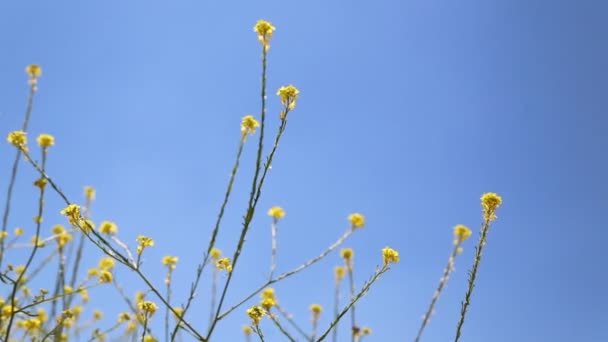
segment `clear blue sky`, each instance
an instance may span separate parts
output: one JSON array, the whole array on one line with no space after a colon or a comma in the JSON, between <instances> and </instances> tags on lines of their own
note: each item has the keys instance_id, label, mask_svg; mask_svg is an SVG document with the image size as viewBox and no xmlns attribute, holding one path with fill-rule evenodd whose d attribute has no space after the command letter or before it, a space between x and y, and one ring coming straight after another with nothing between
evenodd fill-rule
<instances>
[{"instance_id":1,"label":"clear blue sky","mask_svg":"<svg viewBox=\"0 0 608 342\"><path fill-rule=\"evenodd\" d=\"M175 299L182 302L211 230L238 144L240 117L259 113L260 47L252 28L258 18L270 20L277 27L269 55L269 130L276 128L279 103L273 93L280 85L294 83L302 92L279 150L228 299L229 305L264 281L269 263L270 231L266 208L279 204L288 212L280 226L279 270L288 270L323 250L347 228L346 215L357 210L367 215L368 225L345 244L356 249L356 278L361 283L381 261L379 251L387 244L401 251L401 260L358 305L359 323L374 329L368 341L412 341L448 257L454 224L463 223L475 229L474 238L467 242L424 337L424 341L449 341L453 338L481 217L478 197L487 190L499 193L505 200L489 236L462 342L562 341L608 341L605 262L608 163L606 159L608 87L608 4L602 1L280 1L232 2L227 1L128 1L6 1L0 4L0 127L4 133L20 127L27 94L24 66L34 62L44 67L30 130L32 137L44 131L57 137L47 168L71 199L82 201L82 186L91 184L99 190L93 213L96 222L109 219L118 222L121 238L130 243L141 232L156 238L156 246L147 252L145 269L160 286L164 272L159 260L166 254L179 255ZM316 301L331 310L333 268L341 259L333 253L322 263L276 287L279 299L301 324L308 326L308 305ZM217 247L232 255L236 243L253 166L253 139L248 145ZM32 169L23 164L9 227L30 225L36 203ZM94 306L107 312L106 327L125 307L110 287L92 293ZM242 309L220 325L215 341L241 341L241 326L248 321ZM203 287L190 318L199 327L207 326L208 288ZM1 145L0 185L5 189L14 148ZM64 220L57 214L62 205L56 196L49 197L45 229ZM144 286L124 271L117 274L131 294ZM283 341L278 332L266 323L267 341ZM90 248L86 263L95 264L101 253ZM342 341L348 328L342 325ZM320 325L330 322L326 314Z\"/></svg>"}]
</instances>

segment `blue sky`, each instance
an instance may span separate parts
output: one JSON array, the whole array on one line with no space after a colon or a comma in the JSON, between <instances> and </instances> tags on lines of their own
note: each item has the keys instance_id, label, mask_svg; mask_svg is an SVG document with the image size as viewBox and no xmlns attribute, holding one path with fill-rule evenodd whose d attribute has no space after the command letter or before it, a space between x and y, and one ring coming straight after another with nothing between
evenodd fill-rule
<instances>
[{"instance_id":1,"label":"blue sky","mask_svg":"<svg viewBox=\"0 0 608 342\"><path fill-rule=\"evenodd\" d=\"M259 113L260 47L252 28L258 18L270 20L277 28L269 54L269 131L278 126L279 103L273 92L281 85L293 83L302 91L274 163L227 301L230 305L265 281L269 262L270 222L264 212L272 205L282 205L288 213L279 228L279 271L288 270L325 249L347 228L346 216L355 210L366 214L368 225L344 245L355 249L356 277L360 285L381 261L379 250L388 244L401 252L401 260L358 305L358 322L374 329L368 341L412 340L449 255L453 225L461 223L474 228L474 238L468 241L422 340L452 341L480 220L479 196L486 191L498 192L505 200L489 236L462 341L608 341L604 262L606 197L606 147L608 75L607 4L601 1L330 1L282 2L131 1L8 1L0 4L0 44L3 54L0 66L0 126L5 133L20 127L27 94L24 66L35 62L44 67L30 130L32 137L45 131L57 137L48 165L49 172L73 201L82 201L82 186L94 185L99 193L93 211L94 221L113 220L119 225L120 237L134 245L133 239L142 232L156 238L156 247L146 252L145 271L161 286L164 272L159 260L168 253L181 257L175 276L177 304L183 300L213 225L238 145L240 117ZM308 306L315 301L331 309L333 268L341 259L334 253L320 264L276 287L279 299L301 324L308 326ZM254 150L253 138L248 143L217 246L231 255L235 247L252 174ZM35 208L34 171L23 163L9 226L29 227ZM107 327L125 307L110 287L92 293L94 306L105 310ZM215 341L239 341L246 317L242 309L220 324ZM199 328L207 325L208 287L204 285L190 317ZM14 150L6 144L0 147L0 184L5 187ZM53 195L47 204L46 228L63 220L58 213L63 204ZM130 294L144 286L125 271L118 273ZM284 340L269 324L263 326L269 342ZM91 266L101 254L90 247L86 261ZM347 330L345 323L340 330L343 341ZM326 314L320 326L330 323Z\"/></svg>"}]
</instances>

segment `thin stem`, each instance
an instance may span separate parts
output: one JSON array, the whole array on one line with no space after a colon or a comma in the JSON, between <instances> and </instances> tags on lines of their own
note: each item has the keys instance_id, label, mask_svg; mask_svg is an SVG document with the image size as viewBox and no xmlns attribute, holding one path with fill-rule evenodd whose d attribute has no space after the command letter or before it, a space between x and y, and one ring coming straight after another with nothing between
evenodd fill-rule
<instances>
[{"instance_id":1,"label":"thin stem","mask_svg":"<svg viewBox=\"0 0 608 342\"><path fill-rule=\"evenodd\" d=\"M350 303L343 309L330 325L326 331L315 341L320 342L324 340L330 332L337 324L342 317L350 310L352 306L368 292L370 288L379 278L383 274L390 268L386 265L381 268L377 270L370 280L365 283L359 293L355 297L351 299Z\"/></svg>"},{"instance_id":2,"label":"thin stem","mask_svg":"<svg viewBox=\"0 0 608 342\"><path fill-rule=\"evenodd\" d=\"M15 184L18 171L20 157L22 153L21 149L18 149L13 164L7 194L2 222L2 234L4 235L7 230L10 212L13 189ZM22 131L27 132L28 127L33 107L34 94L36 93L36 83L30 84L30 89L25 116L22 126ZM5 243L3 238L0 242L0 269L2 269L2 263L5 250Z\"/></svg>"},{"instance_id":3,"label":"thin stem","mask_svg":"<svg viewBox=\"0 0 608 342\"><path fill-rule=\"evenodd\" d=\"M311 340L311 338L290 316L281 306L277 304L276 308L283 317L297 330L299 334L301 334L307 341Z\"/></svg>"},{"instance_id":4,"label":"thin stem","mask_svg":"<svg viewBox=\"0 0 608 342\"><path fill-rule=\"evenodd\" d=\"M353 233L353 229L349 229L333 244L327 249L318 256L313 258L296 268L290 271L284 273L280 275L276 278L266 282L251 293L242 300L221 314L217 319L218 321L224 318L233 311L242 305L267 287L288 277L292 276L296 274L317 262L322 259L338 247Z\"/></svg>"},{"instance_id":5,"label":"thin stem","mask_svg":"<svg viewBox=\"0 0 608 342\"><path fill-rule=\"evenodd\" d=\"M211 326L215 317L215 308L217 297L217 287L218 269L214 267L212 273L211 295L211 301L210 305L211 307L209 321L209 326Z\"/></svg>"},{"instance_id":6,"label":"thin stem","mask_svg":"<svg viewBox=\"0 0 608 342\"><path fill-rule=\"evenodd\" d=\"M171 288L171 282L172 270L169 266L169 268L166 280L166 295L167 301L170 305L171 301L171 297L172 293ZM169 310L170 309L166 308L165 313L165 341L169 341Z\"/></svg>"},{"instance_id":7,"label":"thin stem","mask_svg":"<svg viewBox=\"0 0 608 342\"><path fill-rule=\"evenodd\" d=\"M431 302L424 316L423 315L423 320L416 337L414 342L419 342L424 329L428 323L433 312L435 304L439 298L441 293L449 278L450 273L453 271L455 258L458 253L458 249L462 241L460 240L454 240L458 242L454 246L453 250L451 253L438 286L434 294Z\"/></svg>"},{"instance_id":8,"label":"thin stem","mask_svg":"<svg viewBox=\"0 0 608 342\"><path fill-rule=\"evenodd\" d=\"M191 285L189 296L183 308L182 316L178 317L177 322L171 335L171 341L174 341L181 321L189 309L194 298L197 290L205 267L209 261L210 253L214 246L215 242L226 207L229 200L237 172L239 168L240 160L245 142L245 139L241 139L238 149L235 162L233 166L231 174L221 207L219 211L209 244L201 262L197 267L197 270L194 282ZM211 312L213 313L213 308Z\"/></svg>"},{"instance_id":9,"label":"thin stem","mask_svg":"<svg viewBox=\"0 0 608 342\"><path fill-rule=\"evenodd\" d=\"M340 290L340 286L341 282L340 279L336 278L335 284L334 305L334 318L335 320L338 316L339 312ZM337 342L338 331L338 327L337 324L335 329L333 329L332 336L332 340L333 342Z\"/></svg>"},{"instance_id":10,"label":"thin stem","mask_svg":"<svg viewBox=\"0 0 608 342\"><path fill-rule=\"evenodd\" d=\"M9 300L11 304L11 314L6 328L5 341L9 341L11 329L16 314L14 311L16 304L16 296L17 290L27 270L33 261L39 246L38 240L40 234L44 204L45 186L40 186L38 202L38 210L36 224L36 229L34 246L31 252L23 270L19 275L13 285L13 288ZM47 148L43 148L42 155L42 170L44 170L46 165ZM29 107L28 113L32 110ZM35 92L34 88L32 88L32 92ZM30 117L26 116L26 121Z\"/></svg>"},{"instance_id":11,"label":"thin stem","mask_svg":"<svg viewBox=\"0 0 608 342\"><path fill-rule=\"evenodd\" d=\"M280 323L276 318L275 316L269 313L268 316L284 335L292 342L296 342L296 341L287 331Z\"/></svg>"},{"instance_id":12,"label":"thin stem","mask_svg":"<svg viewBox=\"0 0 608 342\"><path fill-rule=\"evenodd\" d=\"M464 301L461 305L461 315L457 327L456 335L454 341L457 342L460 338L461 334L461 330L465 320L468 307L470 304L470 300L474 287L478 269L481 259L483 247L484 247L487 239L487 235L489 230L491 219L494 215L491 211L485 220L480 234L480 238L478 244L475 248L476 251L474 264L472 269L469 273L468 286Z\"/></svg>"},{"instance_id":13,"label":"thin stem","mask_svg":"<svg viewBox=\"0 0 608 342\"><path fill-rule=\"evenodd\" d=\"M354 278L353 263L352 259L347 261L347 269L349 277L351 302L355 296L355 285ZM355 337L357 336L358 328L356 324L355 311L355 306L353 302L351 313L351 341L355 342Z\"/></svg>"},{"instance_id":14,"label":"thin stem","mask_svg":"<svg viewBox=\"0 0 608 342\"><path fill-rule=\"evenodd\" d=\"M272 224L271 227L272 243L272 247L271 262L269 279L272 279L274 272L276 268L277 243L277 219L274 219Z\"/></svg>"}]
</instances>

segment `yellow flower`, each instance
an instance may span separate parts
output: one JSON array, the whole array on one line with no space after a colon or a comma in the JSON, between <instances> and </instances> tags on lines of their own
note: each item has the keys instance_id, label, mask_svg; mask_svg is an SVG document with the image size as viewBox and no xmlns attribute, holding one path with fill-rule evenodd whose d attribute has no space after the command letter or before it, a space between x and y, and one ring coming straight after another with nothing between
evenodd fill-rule
<instances>
[{"instance_id":1,"label":"yellow flower","mask_svg":"<svg viewBox=\"0 0 608 342\"><path fill-rule=\"evenodd\" d=\"M315 315L319 315L321 313L323 309L321 305L317 304L312 304L310 307L311 312Z\"/></svg>"},{"instance_id":2,"label":"yellow flower","mask_svg":"<svg viewBox=\"0 0 608 342\"><path fill-rule=\"evenodd\" d=\"M257 127L259 127L259 124L252 115L248 115L244 117L243 118L241 124L241 131L244 137L248 134L254 134Z\"/></svg>"},{"instance_id":3,"label":"yellow flower","mask_svg":"<svg viewBox=\"0 0 608 342\"><path fill-rule=\"evenodd\" d=\"M352 259L354 255L354 251L350 248L343 248L340 253L342 258L343 258L348 261Z\"/></svg>"},{"instance_id":4,"label":"yellow flower","mask_svg":"<svg viewBox=\"0 0 608 342\"><path fill-rule=\"evenodd\" d=\"M53 136L48 134L40 134L37 139L39 146L45 149L49 147L54 145L55 141Z\"/></svg>"},{"instance_id":5,"label":"yellow flower","mask_svg":"<svg viewBox=\"0 0 608 342\"><path fill-rule=\"evenodd\" d=\"M103 313L101 311L97 310L95 310L93 316L94 319L97 320L101 320L103 316Z\"/></svg>"},{"instance_id":6,"label":"yellow flower","mask_svg":"<svg viewBox=\"0 0 608 342\"><path fill-rule=\"evenodd\" d=\"M210 252L211 258L214 260L216 260L220 258L222 254L221 250L220 250L216 248L212 248Z\"/></svg>"},{"instance_id":7,"label":"yellow flower","mask_svg":"<svg viewBox=\"0 0 608 342\"><path fill-rule=\"evenodd\" d=\"M175 307L173 308L175 312L174 315L175 316L176 320L180 318L183 314L183 309L179 307Z\"/></svg>"},{"instance_id":8,"label":"yellow flower","mask_svg":"<svg viewBox=\"0 0 608 342\"><path fill-rule=\"evenodd\" d=\"M20 131L14 131L9 133L7 137L7 141L13 145L17 147L24 147L27 143L27 139L26 134L24 131L18 130Z\"/></svg>"},{"instance_id":9,"label":"yellow flower","mask_svg":"<svg viewBox=\"0 0 608 342\"><path fill-rule=\"evenodd\" d=\"M42 73L42 70L40 66L36 64L31 64L26 67L26 72L30 78L35 79L40 77Z\"/></svg>"},{"instance_id":10,"label":"yellow flower","mask_svg":"<svg viewBox=\"0 0 608 342\"><path fill-rule=\"evenodd\" d=\"M262 291L261 296L263 298L267 298L276 299L275 292L274 288L273 288L267 287L269 288L266 288Z\"/></svg>"},{"instance_id":11,"label":"yellow flower","mask_svg":"<svg viewBox=\"0 0 608 342\"><path fill-rule=\"evenodd\" d=\"M112 234L116 234L117 232L117 227L115 223L114 222L106 221L105 221L100 224L99 229L101 233L109 235Z\"/></svg>"},{"instance_id":12,"label":"yellow flower","mask_svg":"<svg viewBox=\"0 0 608 342\"><path fill-rule=\"evenodd\" d=\"M285 217L285 210L278 206L273 206L275 207L270 208L268 212L268 215L274 218L275 221L277 221L282 218Z\"/></svg>"},{"instance_id":13,"label":"yellow flower","mask_svg":"<svg viewBox=\"0 0 608 342\"><path fill-rule=\"evenodd\" d=\"M344 276L346 271L345 267L340 266L336 266L335 269L335 278L337 282L341 281L342 280Z\"/></svg>"},{"instance_id":14,"label":"yellow flower","mask_svg":"<svg viewBox=\"0 0 608 342\"><path fill-rule=\"evenodd\" d=\"M259 323L261 319L266 313L266 311L260 306L252 306L251 308L246 310L247 315L253 320L253 324L257 326Z\"/></svg>"},{"instance_id":15,"label":"yellow flower","mask_svg":"<svg viewBox=\"0 0 608 342\"><path fill-rule=\"evenodd\" d=\"M56 235L64 233L66 231L63 225L57 224L52 227L52 230L53 234L57 234Z\"/></svg>"},{"instance_id":16,"label":"yellow flower","mask_svg":"<svg viewBox=\"0 0 608 342\"><path fill-rule=\"evenodd\" d=\"M230 263L230 259L226 257L217 260L216 264L216 268L220 270L226 270L229 274L232 270L232 266Z\"/></svg>"},{"instance_id":17,"label":"yellow flower","mask_svg":"<svg viewBox=\"0 0 608 342\"><path fill-rule=\"evenodd\" d=\"M370 335L372 332L372 330L368 327L363 327L362 331L362 335Z\"/></svg>"},{"instance_id":18,"label":"yellow flower","mask_svg":"<svg viewBox=\"0 0 608 342\"><path fill-rule=\"evenodd\" d=\"M143 252L144 248L154 246L154 240L148 237L141 235L137 237L136 240L139 244L137 248L137 253L140 254Z\"/></svg>"},{"instance_id":19,"label":"yellow flower","mask_svg":"<svg viewBox=\"0 0 608 342\"><path fill-rule=\"evenodd\" d=\"M9 233L5 231L1 232L0 233L0 240L4 239L9 236Z\"/></svg>"},{"instance_id":20,"label":"yellow flower","mask_svg":"<svg viewBox=\"0 0 608 342\"><path fill-rule=\"evenodd\" d=\"M157 309L157 305L154 302L150 301L143 301L138 303L138 307L146 314L150 316L151 316L155 313Z\"/></svg>"},{"instance_id":21,"label":"yellow flower","mask_svg":"<svg viewBox=\"0 0 608 342\"><path fill-rule=\"evenodd\" d=\"M84 190L85 198L89 201L91 201L95 199L95 190L93 187L89 186L85 186Z\"/></svg>"},{"instance_id":22,"label":"yellow flower","mask_svg":"<svg viewBox=\"0 0 608 342\"><path fill-rule=\"evenodd\" d=\"M287 109L291 110L295 108L296 101L299 95L299 91L296 87L292 85L289 85L280 87L276 94L281 97L281 101L283 105L287 107Z\"/></svg>"},{"instance_id":23,"label":"yellow flower","mask_svg":"<svg viewBox=\"0 0 608 342\"><path fill-rule=\"evenodd\" d=\"M481 202L483 209L485 221L493 221L496 217L495 213L496 209L502 204L502 199L498 194L489 192L482 195L481 198Z\"/></svg>"},{"instance_id":24,"label":"yellow flower","mask_svg":"<svg viewBox=\"0 0 608 342\"><path fill-rule=\"evenodd\" d=\"M146 335L143 339L143 342L155 342L157 341L154 337L150 335Z\"/></svg>"},{"instance_id":25,"label":"yellow flower","mask_svg":"<svg viewBox=\"0 0 608 342\"><path fill-rule=\"evenodd\" d=\"M361 228L364 227L365 223L365 218L362 214L358 213L354 213L350 215L349 214L348 220L350 221L353 230L357 228Z\"/></svg>"},{"instance_id":26,"label":"yellow flower","mask_svg":"<svg viewBox=\"0 0 608 342\"><path fill-rule=\"evenodd\" d=\"M103 270L110 271L114 268L115 264L114 259L113 259L110 257L105 257L100 260L98 264L99 269Z\"/></svg>"},{"instance_id":27,"label":"yellow flower","mask_svg":"<svg viewBox=\"0 0 608 342\"><path fill-rule=\"evenodd\" d=\"M268 49L269 45L270 38L271 38L275 29L275 28L270 22L263 20L258 20L258 21L254 27L254 30L258 35L259 42L262 43L266 50Z\"/></svg>"},{"instance_id":28,"label":"yellow flower","mask_svg":"<svg viewBox=\"0 0 608 342\"><path fill-rule=\"evenodd\" d=\"M18 227L19 228L15 228L14 233L15 236L19 236L23 235L24 231L23 229Z\"/></svg>"},{"instance_id":29,"label":"yellow flower","mask_svg":"<svg viewBox=\"0 0 608 342\"><path fill-rule=\"evenodd\" d=\"M264 309L268 311L273 307L277 305L275 299L271 298L263 298L260 303L260 304Z\"/></svg>"},{"instance_id":30,"label":"yellow flower","mask_svg":"<svg viewBox=\"0 0 608 342\"><path fill-rule=\"evenodd\" d=\"M65 215L68 217L69 223L73 225L77 225L81 217L80 206L79 206L75 204L70 204L60 212L62 213L61 214Z\"/></svg>"},{"instance_id":31,"label":"yellow flower","mask_svg":"<svg viewBox=\"0 0 608 342\"><path fill-rule=\"evenodd\" d=\"M383 259L385 267L386 266L390 263L398 263L399 261L399 253L395 250L389 247L385 247L382 251Z\"/></svg>"},{"instance_id":32,"label":"yellow flower","mask_svg":"<svg viewBox=\"0 0 608 342\"><path fill-rule=\"evenodd\" d=\"M162 258L162 263L170 269L172 270L176 268L176 264L178 261L179 260L178 257L172 256L166 256Z\"/></svg>"},{"instance_id":33,"label":"yellow flower","mask_svg":"<svg viewBox=\"0 0 608 342\"><path fill-rule=\"evenodd\" d=\"M41 322L45 322L48 321L48 316L46 312L43 308L39 308L37 311L37 317Z\"/></svg>"},{"instance_id":34,"label":"yellow flower","mask_svg":"<svg viewBox=\"0 0 608 342\"><path fill-rule=\"evenodd\" d=\"M76 291L80 294L83 302L88 302L90 298L89 295L88 291L85 288L81 287Z\"/></svg>"},{"instance_id":35,"label":"yellow flower","mask_svg":"<svg viewBox=\"0 0 608 342\"><path fill-rule=\"evenodd\" d=\"M47 182L46 178L42 177L38 179L33 183L34 185L35 186L41 189L42 189L46 186L48 182Z\"/></svg>"},{"instance_id":36,"label":"yellow flower","mask_svg":"<svg viewBox=\"0 0 608 342\"><path fill-rule=\"evenodd\" d=\"M99 271L97 269L93 268L92 268L87 271L87 273L88 277L92 277L97 276L99 275Z\"/></svg>"},{"instance_id":37,"label":"yellow flower","mask_svg":"<svg viewBox=\"0 0 608 342\"><path fill-rule=\"evenodd\" d=\"M454 233L455 239L454 244L458 244L464 241L468 238L469 238L471 234L471 230L467 227L463 225L456 225L454 228Z\"/></svg>"},{"instance_id":38,"label":"yellow flower","mask_svg":"<svg viewBox=\"0 0 608 342\"><path fill-rule=\"evenodd\" d=\"M243 330L242 328L244 334L248 336L252 334L253 331L251 327L247 325L243 326Z\"/></svg>"},{"instance_id":39,"label":"yellow flower","mask_svg":"<svg viewBox=\"0 0 608 342\"><path fill-rule=\"evenodd\" d=\"M45 245L45 243L43 239L38 236L33 236L31 240L32 242L32 244L36 245L38 247L44 247Z\"/></svg>"},{"instance_id":40,"label":"yellow flower","mask_svg":"<svg viewBox=\"0 0 608 342\"><path fill-rule=\"evenodd\" d=\"M113 280L113 276L111 272L107 270L101 270L99 274L99 282L102 283L111 283Z\"/></svg>"},{"instance_id":41,"label":"yellow flower","mask_svg":"<svg viewBox=\"0 0 608 342\"><path fill-rule=\"evenodd\" d=\"M129 321L131 318L130 319L130 314L127 312L123 312L119 314L118 322L119 324L125 322Z\"/></svg>"},{"instance_id":42,"label":"yellow flower","mask_svg":"<svg viewBox=\"0 0 608 342\"><path fill-rule=\"evenodd\" d=\"M66 232L63 232L57 236L57 242L59 247L62 248L68 243L71 241L72 241L72 235Z\"/></svg>"}]
</instances>

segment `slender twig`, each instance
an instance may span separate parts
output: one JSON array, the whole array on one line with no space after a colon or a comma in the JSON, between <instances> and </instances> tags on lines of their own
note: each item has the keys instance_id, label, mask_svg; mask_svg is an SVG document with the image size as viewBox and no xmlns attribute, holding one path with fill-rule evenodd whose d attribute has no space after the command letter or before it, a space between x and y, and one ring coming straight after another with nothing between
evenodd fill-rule
<instances>
[{"instance_id":1,"label":"slender twig","mask_svg":"<svg viewBox=\"0 0 608 342\"><path fill-rule=\"evenodd\" d=\"M336 276L335 286L334 301L334 319L338 318L339 311L340 293L340 289L341 279ZM338 327L337 324L335 329L333 329L332 336L332 340L333 342L337 342Z\"/></svg>"},{"instance_id":2,"label":"slender twig","mask_svg":"<svg viewBox=\"0 0 608 342\"><path fill-rule=\"evenodd\" d=\"M307 341L311 340L311 337L296 323L293 319L281 306L277 304L276 307L280 314L299 332Z\"/></svg>"},{"instance_id":3,"label":"slender twig","mask_svg":"<svg viewBox=\"0 0 608 342\"><path fill-rule=\"evenodd\" d=\"M19 162L22 153L22 149L18 149L13 163L7 194L3 216L2 225L2 235L4 235L7 230L13 190L18 172ZM25 116L22 126L22 131L27 132L28 127L33 107L34 94L37 92L37 88L35 83L30 83L30 89ZM2 269L2 263L5 250L4 238L0 243L0 269Z\"/></svg>"},{"instance_id":4,"label":"slender twig","mask_svg":"<svg viewBox=\"0 0 608 342\"><path fill-rule=\"evenodd\" d=\"M271 262L269 279L272 279L276 268L277 245L277 221L279 221L275 218L271 226L272 249L271 256Z\"/></svg>"},{"instance_id":5,"label":"slender twig","mask_svg":"<svg viewBox=\"0 0 608 342\"><path fill-rule=\"evenodd\" d=\"M468 286L467 293L466 291L464 302L461 303L461 313L459 321L457 327L456 334L454 342L457 342L460 338L461 334L461 330L465 320L468 307L470 304L470 300L474 287L478 269L481 259L483 247L484 247L486 242L491 220L493 216L493 212L491 212L486 218L481 229L479 242L475 248L475 259L474 264L472 269L469 273Z\"/></svg>"},{"instance_id":6,"label":"slender twig","mask_svg":"<svg viewBox=\"0 0 608 342\"><path fill-rule=\"evenodd\" d=\"M353 233L353 229L349 229L333 244L327 249L318 256L311 259L306 262L298 267L290 271L284 273L280 275L274 279L268 281L259 287L239 302L221 314L216 320L220 320L224 318L233 311L242 305L267 287L288 277L292 276L296 274L317 262L322 259L338 247Z\"/></svg>"},{"instance_id":7,"label":"slender twig","mask_svg":"<svg viewBox=\"0 0 608 342\"><path fill-rule=\"evenodd\" d=\"M201 262L197 267L195 279L191 285L189 296L183 308L182 316L185 316L196 294L205 266L208 265L210 253L215 244L215 241L219 231L222 219L224 215L225 209L229 200L237 172L239 168L240 160L245 142L245 139L242 138L239 144L235 162L232 169L230 177L221 207L220 208L212 234L206 251ZM174 341L179 327L183 317L179 316L177 322L171 334L171 341ZM213 313L213 308L211 312ZM212 322L210 322L211 327Z\"/></svg>"},{"instance_id":8,"label":"slender twig","mask_svg":"<svg viewBox=\"0 0 608 342\"><path fill-rule=\"evenodd\" d=\"M441 293L449 278L450 273L453 271L455 258L458 253L458 249L461 243L461 240L454 240L458 242L454 246L453 250L451 253L438 286L434 294L430 304L425 314L424 314L422 323L419 329L416 337L414 342L419 342L422 334L430 319L430 317L433 313L434 307Z\"/></svg>"},{"instance_id":9,"label":"slender twig","mask_svg":"<svg viewBox=\"0 0 608 342\"><path fill-rule=\"evenodd\" d=\"M39 187L38 210L36 222L36 229L34 246L31 252L23 270L18 276L13 286L9 301L11 304L11 314L6 329L4 341L9 341L11 329L15 316L14 309L16 305L16 296L17 290L27 270L30 266L34 258L39 247L38 239L40 234L44 206L45 186L41 185ZM46 166L47 148L42 148L42 161L41 168L44 172Z\"/></svg>"},{"instance_id":10,"label":"slender twig","mask_svg":"<svg viewBox=\"0 0 608 342\"><path fill-rule=\"evenodd\" d=\"M347 270L349 278L350 290L351 302L355 296L355 288L353 264L352 258L347 261ZM355 311L356 308L353 302L351 313L351 341L355 342L356 337L358 332L358 328L356 324Z\"/></svg>"},{"instance_id":11,"label":"slender twig","mask_svg":"<svg viewBox=\"0 0 608 342\"><path fill-rule=\"evenodd\" d=\"M276 317L273 314L269 313L268 316L281 332L292 342L296 342L296 341L289 333L280 323Z\"/></svg>"},{"instance_id":12,"label":"slender twig","mask_svg":"<svg viewBox=\"0 0 608 342\"><path fill-rule=\"evenodd\" d=\"M361 290L339 314L333 321L328 328L315 342L320 342L324 340L328 335L332 329L336 326L340 319L351 309L353 305L367 293L372 285L377 281L382 274L389 270L388 264L377 270L370 280L369 280L363 285Z\"/></svg>"}]
</instances>

